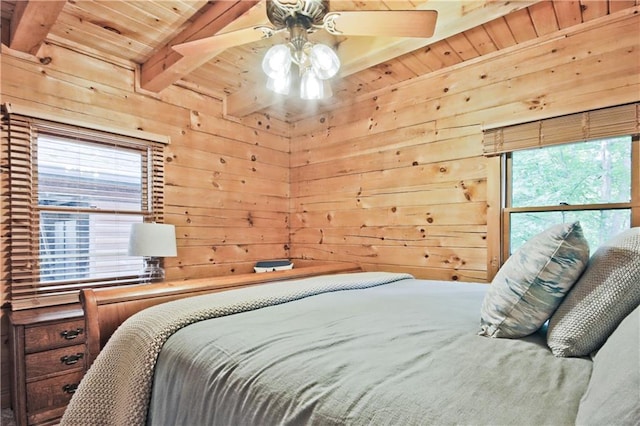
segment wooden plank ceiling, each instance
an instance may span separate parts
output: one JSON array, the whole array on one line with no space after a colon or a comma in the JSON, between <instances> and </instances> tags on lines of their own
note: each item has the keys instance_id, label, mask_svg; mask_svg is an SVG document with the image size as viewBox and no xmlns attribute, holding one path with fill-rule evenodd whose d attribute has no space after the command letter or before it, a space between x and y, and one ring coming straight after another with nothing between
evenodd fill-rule
<instances>
[{"instance_id":1,"label":"wooden plank ceiling","mask_svg":"<svg viewBox=\"0 0 640 426\"><path fill-rule=\"evenodd\" d=\"M640 0L600 0L506 1L484 0L452 1L389 0L385 1L330 1L330 10L387 10L430 9L439 11L435 34L429 39L375 37L338 37L319 30L309 38L335 47L342 63L338 76L331 80L334 96L321 101L304 101L291 96L272 95L264 88L266 79L260 68L262 57L270 46L285 40L285 35L279 34L272 38L195 58L184 58L172 49L171 45L241 28L268 24L264 1L227 1L185 0L150 1L120 0L76 0L70 1L2 0L1 7L3 25L2 42L13 49L34 55L45 40L112 61L131 63L141 70L140 81L143 89L158 92L172 84L178 84L223 100L228 115L240 117L259 112L290 122L328 110L362 96L374 96L377 92L422 75L439 71L512 46L640 4Z\"/></svg>"}]
</instances>

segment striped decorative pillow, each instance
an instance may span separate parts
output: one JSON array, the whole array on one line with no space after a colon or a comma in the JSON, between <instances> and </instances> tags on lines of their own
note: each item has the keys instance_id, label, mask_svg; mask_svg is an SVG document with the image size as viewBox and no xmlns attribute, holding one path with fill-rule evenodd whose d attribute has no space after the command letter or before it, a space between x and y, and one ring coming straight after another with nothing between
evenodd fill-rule
<instances>
[{"instance_id":1,"label":"striped decorative pillow","mask_svg":"<svg viewBox=\"0 0 640 426\"><path fill-rule=\"evenodd\" d=\"M538 330L551 316L565 295L580 276L587 264L589 257L589 248L579 222L553 226L529 240L508 259L496 275L484 299L481 311L481 330L479 334L483 336L513 338L524 337Z\"/></svg>"}]
</instances>

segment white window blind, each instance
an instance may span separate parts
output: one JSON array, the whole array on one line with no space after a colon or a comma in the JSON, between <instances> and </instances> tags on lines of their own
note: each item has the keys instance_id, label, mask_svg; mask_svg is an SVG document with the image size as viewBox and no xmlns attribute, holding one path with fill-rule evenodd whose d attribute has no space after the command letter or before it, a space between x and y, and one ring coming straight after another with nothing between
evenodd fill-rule
<instances>
[{"instance_id":1,"label":"white window blind","mask_svg":"<svg viewBox=\"0 0 640 426\"><path fill-rule=\"evenodd\" d=\"M126 255L131 224L144 221L163 222L163 145L145 140L51 122L13 114L3 116L3 142L6 146L9 178L8 194L2 194L10 217L10 242L4 255L10 259L10 298L12 310L77 301L78 289L85 287L98 287L139 283L143 259Z\"/></svg>"}]
</instances>

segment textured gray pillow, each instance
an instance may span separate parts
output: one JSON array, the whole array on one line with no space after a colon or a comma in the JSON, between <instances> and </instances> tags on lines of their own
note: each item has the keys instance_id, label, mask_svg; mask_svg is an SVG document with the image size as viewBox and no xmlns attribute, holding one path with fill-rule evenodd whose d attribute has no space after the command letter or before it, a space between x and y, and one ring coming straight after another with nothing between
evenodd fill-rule
<instances>
[{"instance_id":1,"label":"textured gray pillow","mask_svg":"<svg viewBox=\"0 0 640 426\"><path fill-rule=\"evenodd\" d=\"M589 259L589 248L579 222L556 225L533 237L512 255L497 273L485 296L481 310L481 329L479 336L516 338L526 336L536 331L546 322L583 271Z\"/></svg>"},{"instance_id":2,"label":"textured gray pillow","mask_svg":"<svg viewBox=\"0 0 640 426\"><path fill-rule=\"evenodd\" d=\"M588 388L581 400L576 419L576 425L637 425L640 418L640 306L626 317L611 335L594 357L592 373Z\"/></svg>"},{"instance_id":3,"label":"textured gray pillow","mask_svg":"<svg viewBox=\"0 0 640 426\"><path fill-rule=\"evenodd\" d=\"M551 318L547 336L547 342L554 355L563 357L572 356L585 356L598 349L623 319L640 304L640 228L636 227L623 232L600 247L591 258L585 272L567 295Z\"/></svg>"}]
</instances>

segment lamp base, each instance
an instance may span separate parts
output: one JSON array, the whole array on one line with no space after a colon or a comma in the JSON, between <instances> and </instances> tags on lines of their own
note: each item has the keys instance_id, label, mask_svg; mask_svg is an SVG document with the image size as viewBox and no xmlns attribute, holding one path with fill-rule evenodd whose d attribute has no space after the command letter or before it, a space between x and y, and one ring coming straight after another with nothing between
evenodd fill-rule
<instances>
[{"instance_id":1,"label":"lamp base","mask_svg":"<svg viewBox=\"0 0 640 426\"><path fill-rule=\"evenodd\" d=\"M156 257L145 257L145 267L141 274L143 281L147 283L164 281L165 277L165 273L164 269L160 265L160 258Z\"/></svg>"}]
</instances>

